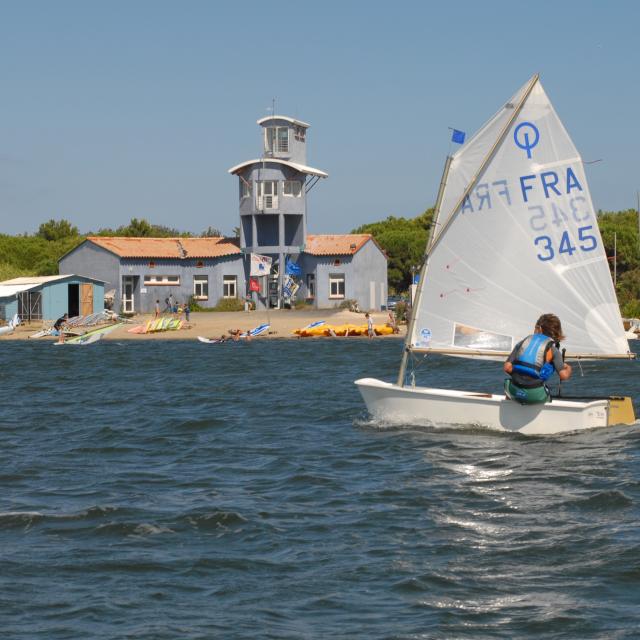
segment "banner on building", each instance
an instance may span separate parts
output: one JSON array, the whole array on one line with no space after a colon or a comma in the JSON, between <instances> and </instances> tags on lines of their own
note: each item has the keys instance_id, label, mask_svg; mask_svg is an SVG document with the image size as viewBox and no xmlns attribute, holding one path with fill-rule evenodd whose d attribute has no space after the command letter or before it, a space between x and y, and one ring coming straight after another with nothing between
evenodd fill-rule
<instances>
[{"instance_id":1,"label":"banner on building","mask_svg":"<svg viewBox=\"0 0 640 640\"><path fill-rule=\"evenodd\" d=\"M284 279L282 293L285 298L294 298L296 293L299 288L299 284L297 284L291 276L286 276L285 281Z\"/></svg>"},{"instance_id":2,"label":"banner on building","mask_svg":"<svg viewBox=\"0 0 640 640\"><path fill-rule=\"evenodd\" d=\"M260 286L259 281L255 278L251 277L249 283L249 291L253 291L260 292Z\"/></svg>"},{"instance_id":3,"label":"banner on building","mask_svg":"<svg viewBox=\"0 0 640 640\"><path fill-rule=\"evenodd\" d=\"M286 267L285 272L287 275L300 276L302 272L301 267L296 263L291 260L290 257L286 257Z\"/></svg>"},{"instance_id":4,"label":"banner on building","mask_svg":"<svg viewBox=\"0 0 640 640\"><path fill-rule=\"evenodd\" d=\"M253 253L249 255L251 260L250 265L250 276L260 276L269 275L272 263L272 258L268 256Z\"/></svg>"}]
</instances>

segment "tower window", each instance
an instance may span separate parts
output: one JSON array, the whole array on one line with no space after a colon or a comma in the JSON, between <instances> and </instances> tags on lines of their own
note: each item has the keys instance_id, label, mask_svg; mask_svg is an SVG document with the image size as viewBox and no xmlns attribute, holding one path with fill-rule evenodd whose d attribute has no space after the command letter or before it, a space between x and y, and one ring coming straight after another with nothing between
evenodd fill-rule
<instances>
[{"instance_id":1,"label":"tower window","mask_svg":"<svg viewBox=\"0 0 640 640\"><path fill-rule=\"evenodd\" d=\"M240 179L241 199L247 198L251 196L251 183L247 181L241 177Z\"/></svg>"},{"instance_id":2,"label":"tower window","mask_svg":"<svg viewBox=\"0 0 640 640\"><path fill-rule=\"evenodd\" d=\"M278 209L278 181L257 181L256 205L257 209L261 210L272 209Z\"/></svg>"},{"instance_id":3,"label":"tower window","mask_svg":"<svg viewBox=\"0 0 640 640\"><path fill-rule=\"evenodd\" d=\"M265 130L265 151L271 153L287 153L289 150L289 127L267 127Z\"/></svg>"},{"instance_id":4,"label":"tower window","mask_svg":"<svg viewBox=\"0 0 640 640\"><path fill-rule=\"evenodd\" d=\"M301 197L302 189L302 183L299 181L284 181L283 186L283 195L291 197Z\"/></svg>"}]
</instances>

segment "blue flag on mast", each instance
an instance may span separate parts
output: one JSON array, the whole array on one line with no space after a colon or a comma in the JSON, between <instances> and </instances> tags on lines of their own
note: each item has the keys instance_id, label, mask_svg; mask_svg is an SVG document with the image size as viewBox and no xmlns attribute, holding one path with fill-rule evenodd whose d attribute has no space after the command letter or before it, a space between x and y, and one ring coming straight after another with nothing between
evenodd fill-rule
<instances>
[{"instance_id":1,"label":"blue flag on mast","mask_svg":"<svg viewBox=\"0 0 640 640\"><path fill-rule=\"evenodd\" d=\"M452 129L452 136L451 141L455 143L462 144L464 143L465 137L465 132L455 129Z\"/></svg>"}]
</instances>

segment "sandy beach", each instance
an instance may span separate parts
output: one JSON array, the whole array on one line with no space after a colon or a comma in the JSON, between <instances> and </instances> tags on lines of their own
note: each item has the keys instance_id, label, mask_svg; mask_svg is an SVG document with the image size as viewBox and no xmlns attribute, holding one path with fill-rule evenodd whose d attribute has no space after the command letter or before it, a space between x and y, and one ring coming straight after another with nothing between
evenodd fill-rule
<instances>
[{"instance_id":1,"label":"sandy beach","mask_svg":"<svg viewBox=\"0 0 640 640\"><path fill-rule=\"evenodd\" d=\"M180 330L146 334L135 334L128 331L133 326L145 323L154 317L150 315L135 316L131 322L117 328L105 336L103 340L176 340L195 339L199 336L214 338L224 334L228 337L230 329L248 330L266 323L270 325L269 331L255 339L282 338L298 338L292 331L319 320L324 320L329 324L339 325L344 324L366 324L365 313L356 313L346 310L313 310L281 310L238 312L209 312L191 313L189 324ZM27 339L42 328L41 322L18 326L12 334L0 336L0 340ZM388 312L372 312L372 317L375 324L383 324L388 321ZM400 325L400 336L404 336L406 325ZM37 338L37 340L55 340L55 337ZM398 337L396 336L377 336L377 338ZM305 338L310 341L315 338Z\"/></svg>"}]
</instances>

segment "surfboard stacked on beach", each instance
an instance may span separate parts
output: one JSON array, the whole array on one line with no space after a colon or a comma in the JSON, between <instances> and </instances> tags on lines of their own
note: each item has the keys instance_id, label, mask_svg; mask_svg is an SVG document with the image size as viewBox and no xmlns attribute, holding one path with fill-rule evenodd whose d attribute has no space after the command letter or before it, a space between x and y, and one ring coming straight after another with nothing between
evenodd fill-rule
<instances>
[{"instance_id":1,"label":"surfboard stacked on beach","mask_svg":"<svg viewBox=\"0 0 640 640\"><path fill-rule=\"evenodd\" d=\"M176 318L168 317L158 318L160 319L151 320L144 324L134 326L127 331L130 333L143 334L179 330L183 325L183 321Z\"/></svg>"}]
</instances>

